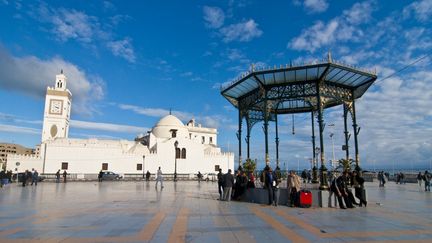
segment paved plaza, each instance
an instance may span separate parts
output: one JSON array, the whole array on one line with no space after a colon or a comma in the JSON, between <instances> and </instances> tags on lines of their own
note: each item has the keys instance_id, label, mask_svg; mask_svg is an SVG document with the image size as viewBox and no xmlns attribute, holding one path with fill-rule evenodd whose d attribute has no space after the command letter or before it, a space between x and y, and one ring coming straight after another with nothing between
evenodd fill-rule
<instances>
[{"instance_id":1,"label":"paved plaza","mask_svg":"<svg viewBox=\"0 0 432 243\"><path fill-rule=\"evenodd\" d=\"M20 187L15 184L0 189L0 242L234 242L395 242L432 242L432 193L420 191L417 184L397 185L389 182L385 188L379 188L377 183L367 183L369 203L367 208L360 208L344 210L332 208L311 208L307 209L291 208L281 205L277 207L239 202L218 202L217 183L207 182L165 182L163 189L155 189L155 182L131 181L115 181L113 182L72 182L58 184L50 182L39 183L37 187Z\"/></svg>"}]
</instances>

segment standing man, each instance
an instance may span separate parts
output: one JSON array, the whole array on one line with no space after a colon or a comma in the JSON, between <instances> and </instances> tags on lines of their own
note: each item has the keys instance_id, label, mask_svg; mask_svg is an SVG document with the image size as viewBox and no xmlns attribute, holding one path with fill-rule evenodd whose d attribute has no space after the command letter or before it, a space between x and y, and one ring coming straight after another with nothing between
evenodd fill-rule
<instances>
[{"instance_id":1,"label":"standing man","mask_svg":"<svg viewBox=\"0 0 432 243\"><path fill-rule=\"evenodd\" d=\"M200 183L202 176L202 175L200 171L199 170L197 175L198 179L199 184Z\"/></svg>"},{"instance_id":2,"label":"standing man","mask_svg":"<svg viewBox=\"0 0 432 243\"><path fill-rule=\"evenodd\" d=\"M268 167L267 171L265 173L265 187L268 191L268 198L269 200L268 205L272 205L273 202L274 188L272 187L276 186L276 182L272 171L271 167Z\"/></svg>"},{"instance_id":3,"label":"standing man","mask_svg":"<svg viewBox=\"0 0 432 243\"><path fill-rule=\"evenodd\" d=\"M157 171L156 183L155 187L156 189L159 181L161 184L161 189L164 188L163 183L163 178L161 168L160 166Z\"/></svg>"},{"instance_id":4,"label":"standing man","mask_svg":"<svg viewBox=\"0 0 432 243\"><path fill-rule=\"evenodd\" d=\"M279 167L278 165L273 173L273 177L275 181L273 188L274 193L273 196L273 200L274 206L277 206L279 201L280 193L279 188L279 184L280 184L282 180L282 176L281 171Z\"/></svg>"},{"instance_id":5,"label":"standing man","mask_svg":"<svg viewBox=\"0 0 432 243\"><path fill-rule=\"evenodd\" d=\"M67 181L67 173L65 169L63 173L63 178L65 184Z\"/></svg>"},{"instance_id":6,"label":"standing man","mask_svg":"<svg viewBox=\"0 0 432 243\"><path fill-rule=\"evenodd\" d=\"M222 173L222 169L219 168L219 173L217 174L218 184L218 189L220 197L219 200L223 200L223 177L224 177Z\"/></svg>"},{"instance_id":7,"label":"standing man","mask_svg":"<svg viewBox=\"0 0 432 243\"><path fill-rule=\"evenodd\" d=\"M56 183L59 183L60 181L60 168L56 173Z\"/></svg>"},{"instance_id":8,"label":"standing man","mask_svg":"<svg viewBox=\"0 0 432 243\"><path fill-rule=\"evenodd\" d=\"M37 186L38 178L38 174L37 170L34 170L32 174L32 181L31 185L33 185L34 182L35 186Z\"/></svg>"},{"instance_id":9,"label":"standing man","mask_svg":"<svg viewBox=\"0 0 432 243\"><path fill-rule=\"evenodd\" d=\"M234 184L234 177L231 173L231 169L229 169L227 174L225 174L223 178L224 186L223 190L224 194L224 200L226 201L230 201L231 199L231 191Z\"/></svg>"},{"instance_id":10,"label":"standing man","mask_svg":"<svg viewBox=\"0 0 432 243\"><path fill-rule=\"evenodd\" d=\"M287 185L289 194L290 193L289 197L290 201L290 205L291 207L298 206L298 193L300 190L300 186L301 182L299 177L297 176L293 170L291 170L289 175L287 179Z\"/></svg>"}]
</instances>

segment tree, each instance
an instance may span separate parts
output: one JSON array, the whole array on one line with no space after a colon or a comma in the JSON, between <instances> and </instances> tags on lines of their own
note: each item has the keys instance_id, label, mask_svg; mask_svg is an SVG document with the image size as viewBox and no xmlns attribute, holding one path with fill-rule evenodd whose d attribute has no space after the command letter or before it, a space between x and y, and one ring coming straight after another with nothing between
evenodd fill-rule
<instances>
[{"instance_id":1,"label":"tree","mask_svg":"<svg viewBox=\"0 0 432 243\"><path fill-rule=\"evenodd\" d=\"M356 165L354 160L352 159L339 159L338 162L339 166L338 164L337 169L342 169L342 171L351 171L353 167L354 169ZM357 168L356 169L357 171Z\"/></svg>"},{"instance_id":2,"label":"tree","mask_svg":"<svg viewBox=\"0 0 432 243\"><path fill-rule=\"evenodd\" d=\"M245 159L247 160L243 163L243 168L246 172L250 172L254 173L256 169L256 160L249 159Z\"/></svg>"}]
</instances>

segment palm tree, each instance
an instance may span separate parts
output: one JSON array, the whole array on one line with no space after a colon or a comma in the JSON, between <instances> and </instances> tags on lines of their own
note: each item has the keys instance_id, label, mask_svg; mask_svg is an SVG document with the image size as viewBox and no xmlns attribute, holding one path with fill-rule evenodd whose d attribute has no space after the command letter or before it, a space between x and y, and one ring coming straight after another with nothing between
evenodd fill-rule
<instances>
[{"instance_id":1,"label":"palm tree","mask_svg":"<svg viewBox=\"0 0 432 243\"><path fill-rule=\"evenodd\" d=\"M354 168L357 170L355 161L352 159L339 159L338 162L339 164L336 169L342 169L342 171L351 171L353 167Z\"/></svg>"}]
</instances>

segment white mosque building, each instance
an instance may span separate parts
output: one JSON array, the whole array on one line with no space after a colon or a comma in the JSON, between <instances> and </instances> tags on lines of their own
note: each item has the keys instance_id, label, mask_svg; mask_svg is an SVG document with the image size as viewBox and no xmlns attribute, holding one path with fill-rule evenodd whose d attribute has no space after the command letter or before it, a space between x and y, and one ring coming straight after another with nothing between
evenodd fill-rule
<instances>
[{"instance_id":1,"label":"white mosque building","mask_svg":"<svg viewBox=\"0 0 432 243\"><path fill-rule=\"evenodd\" d=\"M164 174L172 174L176 171L179 176L195 174L199 171L203 173L215 173L218 168L222 168L224 172L234 168L234 154L229 152L222 152L221 148L217 146L217 128L206 128L196 123L193 119L185 125L176 117L170 114L162 118L146 135L132 141L124 140L78 139L68 138L70 117L72 101L72 94L66 87L67 77L62 73L56 76L55 88L47 87L42 135L42 142L39 147L37 155L23 155L7 154L7 170L18 172L34 169L43 174L55 174L59 169L63 170L79 179L93 178L101 170L113 171L126 177L145 173L147 170L154 174L160 166Z\"/></svg>"}]
</instances>

